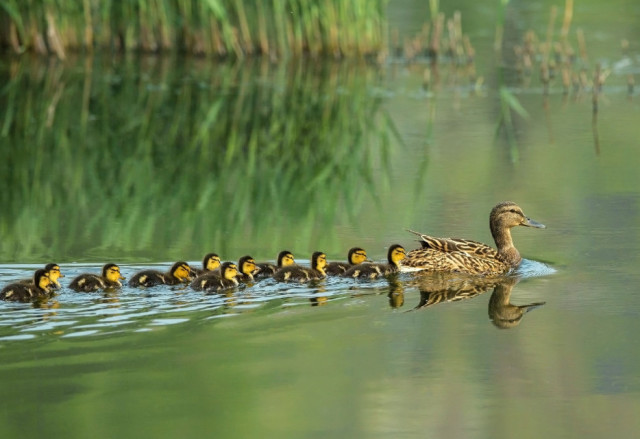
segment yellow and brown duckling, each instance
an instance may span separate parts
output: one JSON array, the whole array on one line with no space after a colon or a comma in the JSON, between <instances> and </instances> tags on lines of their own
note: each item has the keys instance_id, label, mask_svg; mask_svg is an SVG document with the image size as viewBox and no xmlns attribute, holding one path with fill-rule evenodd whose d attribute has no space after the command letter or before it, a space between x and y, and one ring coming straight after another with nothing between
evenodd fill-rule
<instances>
[{"instance_id":1,"label":"yellow and brown duckling","mask_svg":"<svg viewBox=\"0 0 640 439\"><path fill-rule=\"evenodd\" d=\"M0 300L26 302L47 298L50 296L51 291L50 287L51 283L48 272L44 269L37 269L34 273L31 283L27 284L18 282L8 285L0 291Z\"/></svg>"},{"instance_id":2,"label":"yellow and brown duckling","mask_svg":"<svg viewBox=\"0 0 640 439\"><path fill-rule=\"evenodd\" d=\"M176 285L189 282L191 279L191 269L187 262L180 261L173 264L171 268L168 272L164 273L157 270L143 270L134 274L128 283L129 286L136 287L151 287L162 284L169 285Z\"/></svg>"},{"instance_id":3,"label":"yellow and brown duckling","mask_svg":"<svg viewBox=\"0 0 640 439\"><path fill-rule=\"evenodd\" d=\"M497 275L506 273L519 265L522 259L519 252L515 247L511 235L511 228L518 226L524 226L544 229L545 226L525 216L522 210L517 204L508 201L497 204L490 213L490 229L498 250L477 241L455 238L438 238L416 232L412 232L421 237L422 248L410 251L402 262L402 270L411 271L423 270L435 272L452 272L479 275Z\"/></svg>"},{"instance_id":4,"label":"yellow and brown duckling","mask_svg":"<svg viewBox=\"0 0 640 439\"><path fill-rule=\"evenodd\" d=\"M333 276L337 276L342 275L349 269L354 266L360 264L367 262L372 262L367 257L366 251L363 249L358 247L354 247L349 250L347 260L349 262L334 262L328 263L326 270L327 275Z\"/></svg>"},{"instance_id":5,"label":"yellow and brown duckling","mask_svg":"<svg viewBox=\"0 0 640 439\"><path fill-rule=\"evenodd\" d=\"M224 262L217 272L208 272L196 278L190 285L195 291L217 292L236 287L238 284L237 274L238 276L238 269L236 264L232 262Z\"/></svg>"},{"instance_id":6,"label":"yellow and brown duckling","mask_svg":"<svg viewBox=\"0 0 640 439\"><path fill-rule=\"evenodd\" d=\"M392 274L399 271L399 262L404 259L406 255L405 249L396 243L389 248L387 256L388 262L387 264L383 264L365 263L354 266L347 270L343 275L344 277L361 278L368 278L372 279Z\"/></svg>"},{"instance_id":7,"label":"yellow and brown duckling","mask_svg":"<svg viewBox=\"0 0 640 439\"><path fill-rule=\"evenodd\" d=\"M273 276L278 270L284 267L289 266L295 264L294 256L291 252L287 250L283 250L278 254L277 261L276 265L269 263L261 263L257 264L259 271L254 277L258 279L269 277Z\"/></svg>"},{"instance_id":8,"label":"yellow and brown duckling","mask_svg":"<svg viewBox=\"0 0 640 439\"><path fill-rule=\"evenodd\" d=\"M326 277L326 273L325 271L327 263L326 256L323 252L313 252L311 260L311 267L305 267L295 264L286 266L278 270L273 276L276 281L287 281L306 282Z\"/></svg>"},{"instance_id":9,"label":"yellow and brown duckling","mask_svg":"<svg viewBox=\"0 0 640 439\"><path fill-rule=\"evenodd\" d=\"M80 292L93 292L103 289L118 288L122 287L122 283L119 281L127 279L121 274L119 266L113 263L108 263L103 266L101 275L98 275L90 273L81 274L72 280L69 287L75 291Z\"/></svg>"},{"instance_id":10,"label":"yellow and brown duckling","mask_svg":"<svg viewBox=\"0 0 640 439\"><path fill-rule=\"evenodd\" d=\"M214 271L218 269L221 264L221 260L218 254L214 253L209 253L204 256L202 263L202 269L191 267L194 276L199 276L208 272Z\"/></svg>"},{"instance_id":11,"label":"yellow and brown duckling","mask_svg":"<svg viewBox=\"0 0 640 439\"><path fill-rule=\"evenodd\" d=\"M253 257L247 255L240 258L238 262L239 272L238 270L237 280L241 281L246 283L254 281L254 276L259 273L259 269Z\"/></svg>"},{"instance_id":12,"label":"yellow and brown duckling","mask_svg":"<svg viewBox=\"0 0 640 439\"><path fill-rule=\"evenodd\" d=\"M60 278L65 277L61 272L59 264L54 263L50 263L45 265L44 269L47 273L49 277L51 283L49 287L50 290L58 289L62 288L58 280ZM33 283L33 278L29 278L27 279L23 279L17 282L20 283L29 285Z\"/></svg>"}]
</instances>

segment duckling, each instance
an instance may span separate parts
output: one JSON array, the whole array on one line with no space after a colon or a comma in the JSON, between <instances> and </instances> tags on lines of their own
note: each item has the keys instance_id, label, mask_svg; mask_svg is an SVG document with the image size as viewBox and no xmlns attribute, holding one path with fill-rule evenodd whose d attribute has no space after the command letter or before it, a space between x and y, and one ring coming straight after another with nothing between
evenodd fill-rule
<instances>
[{"instance_id":1,"label":"duckling","mask_svg":"<svg viewBox=\"0 0 640 439\"><path fill-rule=\"evenodd\" d=\"M120 280L125 280L126 278L121 274L120 269L115 263L108 263L103 266L101 275L99 275L88 273L82 274L73 279L69 286L72 289L78 292L94 292L101 289L114 288L119 288L123 286Z\"/></svg>"},{"instance_id":2,"label":"duckling","mask_svg":"<svg viewBox=\"0 0 640 439\"><path fill-rule=\"evenodd\" d=\"M190 285L195 291L217 292L235 287L239 284L237 279L238 271L236 264L232 262L224 262L219 269L219 273L211 272L200 276L193 281Z\"/></svg>"},{"instance_id":3,"label":"duckling","mask_svg":"<svg viewBox=\"0 0 640 439\"><path fill-rule=\"evenodd\" d=\"M50 263L44 266L44 270L48 273L51 283L49 287L50 290L57 289L61 288L60 282L59 284L58 279L65 276L61 273L59 264L54 263ZM22 279L17 282L28 286L33 284L33 278L29 278L27 279Z\"/></svg>"},{"instance_id":4,"label":"duckling","mask_svg":"<svg viewBox=\"0 0 640 439\"><path fill-rule=\"evenodd\" d=\"M509 201L496 204L490 214L490 229L498 250L480 242L456 238L437 238L411 231L421 237L422 248L410 251L400 265L407 271L424 270L428 271L451 272L479 275L497 275L504 274L517 267L522 259L519 252L515 247L511 235L511 228L518 226L524 226L544 229L545 226L525 216L521 208L515 203Z\"/></svg>"},{"instance_id":5,"label":"duckling","mask_svg":"<svg viewBox=\"0 0 640 439\"><path fill-rule=\"evenodd\" d=\"M334 262L328 263L326 271L328 275L333 275L335 276L344 274L345 272L353 266L366 262L373 262L367 258L367 255L364 249L358 247L354 247L349 250L348 254L347 263L341 262Z\"/></svg>"},{"instance_id":6,"label":"duckling","mask_svg":"<svg viewBox=\"0 0 640 439\"><path fill-rule=\"evenodd\" d=\"M327 263L326 256L323 252L313 252L311 260L311 268L299 266L294 264L286 266L278 270L273 276L276 281L290 281L305 282L316 279L320 279L326 277L326 273L325 271Z\"/></svg>"},{"instance_id":7,"label":"duckling","mask_svg":"<svg viewBox=\"0 0 640 439\"><path fill-rule=\"evenodd\" d=\"M26 284L18 282L8 285L0 291L0 300L27 302L49 297L51 291L50 287L51 283L48 272L44 269L39 269L34 272L32 283Z\"/></svg>"},{"instance_id":8,"label":"duckling","mask_svg":"<svg viewBox=\"0 0 640 439\"><path fill-rule=\"evenodd\" d=\"M290 251L284 250L278 254L277 265L269 263L261 263L257 264L259 271L254 277L257 279L260 279L273 276L278 270L284 267L295 264L295 260L293 255Z\"/></svg>"},{"instance_id":9,"label":"duckling","mask_svg":"<svg viewBox=\"0 0 640 439\"><path fill-rule=\"evenodd\" d=\"M399 271L399 262L407 256L405 250L402 246L395 244L388 249L388 264L379 264L365 263L354 266L347 270L343 275L344 277L363 278L367 278L374 279L382 276L386 276Z\"/></svg>"},{"instance_id":10,"label":"duckling","mask_svg":"<svg viewBox=\"0 0 640 439\"><path fill-rule=\"evenodd\" d=\"M213 271L219 268L221 264L221 260L219 256L215 253L210 253L205 255L202 262L203 269L195 268L191 268L194 276L199 276L208 272Z\"/></svg>"},{"instance_id":11,"label":"duckling","mask_svg":"<svg viewBox=\"0 0 640 439\"><path fill-rule=\"evenodd\" d=\"M169 271L165 273L155 270L143 270L133 275L127 285L134 287L151 287L162 284L171 285L175 285L188 282L191 278L191 269L187 262L180 261L175 263L174 263Z\"/></svg>"},{"instance_id":12,"label":"duckling","mask_svg":"<svg viewBox=\"0 0 640 439\"><path fill-rule=\"evenodd\" d=\"M237 279L245 283L252 282L254 281L254 277L259 271L259 270L253 257L246 255L239 259L238 263L239 271Z\"/></svg>"}]
</instances>

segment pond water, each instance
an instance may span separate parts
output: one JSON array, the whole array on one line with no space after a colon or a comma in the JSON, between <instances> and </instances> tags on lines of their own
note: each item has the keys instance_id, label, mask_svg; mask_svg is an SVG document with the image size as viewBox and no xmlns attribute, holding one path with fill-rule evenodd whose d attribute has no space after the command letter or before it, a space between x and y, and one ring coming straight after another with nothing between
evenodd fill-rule
<instances>
[{"instance_id":1,"label":"pond water","mask_svg":"<svg viewBox=\"0 0 640 439\"><path fill-rule=\"evenodd\" d=\"M634 2L576 6L573 25L584 27L590 59L582 65L591 77L598 61L608 75L594 112L590 86L565 95L558 78L544 94L537 70L524 77L517 72L508 50L493 52L496 11L474 3L456 2L446 13L461 7L464 27L476 47L475 75L444 60L436 71L421 59L409 65L392 57L381 67L363 63L216 63L202 59L96 56L65 61L5 58L0 65L0 179L5 190L0 192L0 287L29 275L51 260L61 264L63 289L52 299L39 305L0 302L0 437L8 437L304 437L450 437L454 438L635 437L640 429L640 345L634 338L639 331L640 177L640 96L628 88L628 75L640 80L639 8ZM91 294L76 294L65 286L79 272L98 272L104 262L117 262L126 277L143 268L167 269L174 260L198 261L211 250L232 261L249 252L258 260L271 260L286 247L304 264L314 250L322 250L333 260L344 259L350 246L363 246L373 260L384 260L389 245L418 246L407 228L439 236L459 236L493 244L487 222L492 205L511 199L547 229L516 228L513 239L525 260L514 275L495 281L405 273L373 282L330 279L311 285L280 284L267 279L225 295L204 295L186 288L170 287ZM529 28L544 36L550 3L532 6L510 3L504 33L515 45ZM409 34L419 30L428 12L410 1L391 3L391 20ZM632 42L626 55L619 48L622 37ZM423 87L427 66L433 79Z\"/></svg>"}]
</instances>

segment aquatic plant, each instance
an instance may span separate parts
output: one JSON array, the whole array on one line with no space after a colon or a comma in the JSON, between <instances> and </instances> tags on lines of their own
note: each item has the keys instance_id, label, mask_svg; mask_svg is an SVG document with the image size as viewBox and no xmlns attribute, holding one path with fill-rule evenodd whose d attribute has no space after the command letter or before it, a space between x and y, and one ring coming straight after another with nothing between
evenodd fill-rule
<instances>
[{"instance_id":1,"label":"aquatic plant","mask_svg":"<svg viewBox=\"0 0 640 439\"><path fill-rule=\"evenodd\" d=\"M104 49L152 53L165 52L183 52L201 55L230 56L241 58L259 54L272 58L303 54L339 56L362 56L378 52L384 44L385 0L322 1L318 0L235 1L231 0L141 0L129 1L107 0L87 0L68 2L6 0L0 3L0 22L5 32L0 32L0 46L10 47L16 52L32 51L42 54L52 53L63 59L71 52Z\"/></svg>"}]
</instances>

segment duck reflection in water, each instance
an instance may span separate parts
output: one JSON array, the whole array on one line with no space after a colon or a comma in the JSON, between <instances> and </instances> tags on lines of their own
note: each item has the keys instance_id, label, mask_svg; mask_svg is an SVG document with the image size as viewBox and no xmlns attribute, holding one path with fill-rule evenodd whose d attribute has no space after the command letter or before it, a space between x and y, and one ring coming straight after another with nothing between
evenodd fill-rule
<instances>
[{"instance_id":1,"label":"duck reflection in water","mask_svg":"<svg viewBox=\"0 0 640 439\"><path fill-rule=\"evenodd\" d=\"M493 288L488 307L488 314L493 324L498 328L505 329L517 326L525 314L532 309L544 305L546 302L537 302L525 305L514 305L510 303L511 291L520 279L516 277L490 278L457 277L442 275L427 275L418 277L409 283L420 290L420 302L414 309L424 309L445 302L454 302L473 298Z\"/></svg>"},{"instance_id":2,"label":"duck reflection in water","mask_svg":"<svg viewBox=\"0 0 640 439\"><path fill-rule=\"evenodd\" d=\"M396 309L402 307L404 304L404 286L402 282L396 276L388 277L389 283L389 292L388 294L389 304L391 308Z\"/></svg>"},{"instance_id":3,"label":"duck reflection in water","mask_svg":"<svg viewBox=\"0 0 640 439\"><path fill-rule=\"evenodd\" d=\"M497 328L504 329L512 328L518 325L525 314L531 310L541 306L546 302L539 302L523 305L514 305L510 303L510 298L512 289L519 280L518 278L506 278L500 283L496 285L489 301L488 314L492 322Z\"/></svg>"}]
</instances>

